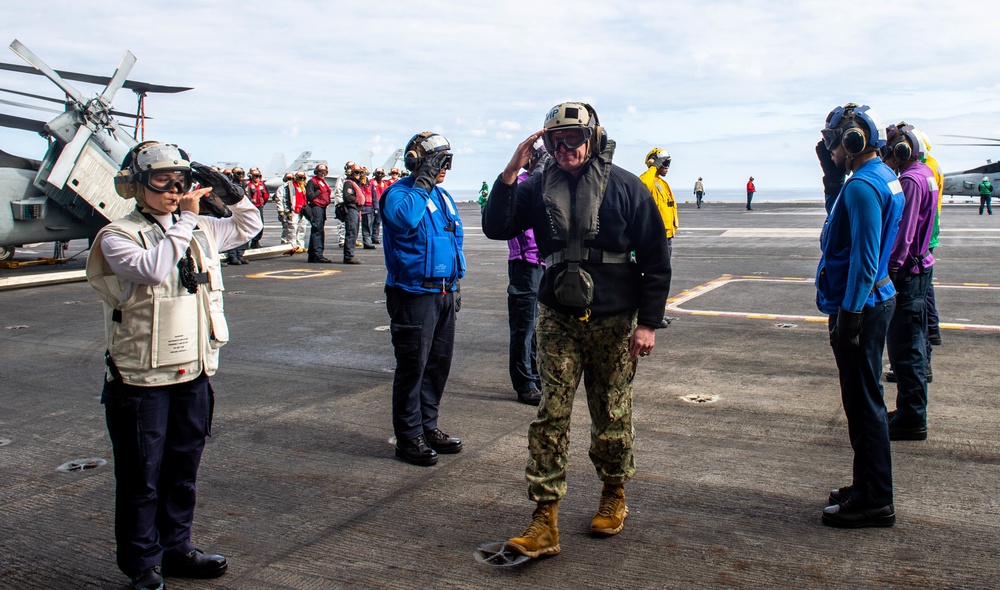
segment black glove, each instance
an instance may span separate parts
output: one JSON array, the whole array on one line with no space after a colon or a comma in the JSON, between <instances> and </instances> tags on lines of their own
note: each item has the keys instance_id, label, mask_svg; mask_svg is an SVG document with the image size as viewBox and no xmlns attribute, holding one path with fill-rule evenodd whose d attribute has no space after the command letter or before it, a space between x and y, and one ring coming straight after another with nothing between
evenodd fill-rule
<instances>
[{"instance_id":1,"label":"black glove","mask_svg":"<svg viewBox=\"0 0 1000 590\"><path fill-rule=\"evenodd\" d=\"M441 151L425 157L423 162L416 173L416 177L414 182L414 186L422 188L430 192L436 184L436 178L438 174L450 161L452 157L452 153Z\"/></svg>"},{"instance_id":2,"label":"black glove","mask_svg":"<svg viewBox=\"0 0 1000 590\"><path fill-rule=\"evenodd\" d=\"M831 154L821 139L816 146L816 151L822 170L824 174L823 179L824 190L825 194L834 197L838 195L845 181L846 171L841 169L834 163Z\"/></svg>"},{"instance_id":3,"label":"black glove","mask_svg":"<svg viewBox=\"0 0 1000 590\"><path fill-rule=\"evenodd\" d=\"M191 162L192 178L204 187L210 187L213 195L226 205L234 205L241 201L245 196L245 192L243 188L229 179L221 173L208 166L195 162Z\"/></svg>"},{"instance_id":4,"label":"black glove","mask_svg":"<svg viewBox=\"0 0 1000 590\"><path fill-rule=\"evenodd\" d=\"M839 309L835 326L830 332L830 342L832 347L846 349L856 349L860 348L860 335L862 328L862 324L863 312L849 312L843 309Z\"/></svg>"}]
</instances>

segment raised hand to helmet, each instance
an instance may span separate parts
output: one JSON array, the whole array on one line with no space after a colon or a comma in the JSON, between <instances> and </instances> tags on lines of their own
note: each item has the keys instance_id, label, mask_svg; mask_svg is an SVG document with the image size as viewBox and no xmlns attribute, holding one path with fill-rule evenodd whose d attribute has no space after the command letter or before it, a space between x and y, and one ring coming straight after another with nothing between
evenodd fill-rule
<instances>
[{"instance_id":1,"label":"raised hand to helmet","mask_svg":"<svg viewBox=\"0 0 1000 590\"><path fill-rule=\"evenodd\" d=\"M824 174L823 177L824 190L825 194L834 197L838 195L846 179L846 170L839 168L834 162L830 152L822 140L817 143L816 150L817 156Z\"/></svg>"},{"instance_id":2,"label":"raised hand to helmet","mask_svg":"<svg viewBox=\"0 0 1000 590\"><path fill-rule=\"evenodd\" d=\"M245 196L245 192L243 188L222 174L211 167L195 162L191 162L192 178L204 187L211 188L211 193L226 205L234 205L240 202Z\"/></svg>"},{"instance_id":3,"label":"raised hand to helmet","mask_svg":"<svg viewBox=\"0 0 1000 590\"><path fill-rule=\"evenodd\" d=\"M445 151L441 151L426 156L417 171L414 185L430 192L437 183L437 176L444 167L447 161L453 155Z\"/></svg>"},{"instance_id":4,"label":"raised hand to helmet","mask_svg":"<svg viewBox=\"0 0 1000 590\"><path fill-rule=\"evenodd\" d=\"M522 168L526 168L529 163L534 152L533 145L544 133L544 129L536 132L520 143L516 149L510 161L501 175L500 179L504 184L512 185L516 183L518 174Z\"/></svg>"}]
</instances>

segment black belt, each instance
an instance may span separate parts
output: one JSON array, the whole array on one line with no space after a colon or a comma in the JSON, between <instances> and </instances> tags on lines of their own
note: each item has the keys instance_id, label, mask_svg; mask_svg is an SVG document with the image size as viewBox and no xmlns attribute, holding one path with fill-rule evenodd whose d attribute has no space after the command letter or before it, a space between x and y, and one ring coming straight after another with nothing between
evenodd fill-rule
<instances>
[{"instance_id":1,"label":"black belt","mask_svg":"<svg viewBox=\"0 0 1000 590\"><path fill-rule=\"evenodd\" d=\"M589 263L598 264L620 264L629 262L630 258L630 253L609 252L594 248L586 248L581 260ZM549 255L544 260L545 265L551 267L568 260L565 249Z\"/></svg>"},{"instance_id":2,"label":"black belt","mask_svg":"<svg viewBox=\"0 0 1000 590\"><path fill-rule=\"evenodd\" d=\"M439 281L438 282L430 281L424 281L421 286L428 289L440 289L443 291L450 291L455 284L456 283L447 283Z\"/></svg>"}]
</instances>

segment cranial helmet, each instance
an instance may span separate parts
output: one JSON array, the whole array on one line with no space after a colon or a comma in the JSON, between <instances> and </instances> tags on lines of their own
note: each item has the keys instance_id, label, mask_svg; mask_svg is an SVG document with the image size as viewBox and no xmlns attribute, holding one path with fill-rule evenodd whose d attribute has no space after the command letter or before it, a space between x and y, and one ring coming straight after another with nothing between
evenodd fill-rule
<instances>
[{"instance_id":1,"label":"cranial helmet","mask_svg":"<svg viewBox=\"0 0 1000 590\"><path fill-rule=\"evenodd\" d=\"M932 149L930 140L928 135L924 131L917 129L919 130L915 130L918 136L923 143L925 150L925 157Z\"/></svg>"},{"instance_id":2,"label":"cranial helmet","mask_svg":"<svg viewBox=\"0 0 1000 590\"><path fill-rule=\"evenodd\" d=\"M886 129L887 141L881 152L882 159L885 160L890 157L894 158L899 164L924 157L926 149L916 129L904 121L895 125L891 125Z\"/></svg>"},{"instance_id":3,"label":"cranial helmet","mask_svg":"<svg viewBox=\"0 0 1000 590\"><path fill-rule=\"evenodd\" d=\"M344 172L349 174L351 170L355 164L353 161L349 161L345 163L344 168Z\"/></svg>"},{"instance_id":4,"label":"cranial helmet","mask_svg":"<svg viewBox=\"0 0 1000 590\"><path fill-rule=\"evenodd\" d=\"M172 184L164 190L164 186L156 187L150 185L150 178L153 173L167 171L177 171L184 172L184 182L178 187L183 193L191 188L191 164L189 155L177 146L156 141L147 141L134 146L126 155L114 180L116 192L125 199L134 198L143 206L144 186L158 192L169 192L176 183Z\"/></svg>"},{"instance_id":5,"label":"cranial helmet","mask_svg":"<svg viewBox=\"0 0 1000 590\"><path fill-rule=\"evenodd\" d=\"M848 103L841 107L837 107L832 110L827 117L824 129L821 131L826 148L831 151L835 150L842 142L848 154L853 156L863 152L882 148L886 141L886 130L877 114L866 105L858 105L854 103Z\"/></svg>"},{"instance_id":6,"label":"cranial helmet","mask_svg":"<svg viewBox=\"0 0 1000 590\"><path fill-rule=\"evenodd\" d=\"M316 165L314 169L314 174L318 174L321 172L328 173L328 166L325 164L320 164Z\"/></svg>"},{"instance_id":7,"label":"cranial helmet","mask_svg":"<svg viewBox=\"0 0 1000 590\"><path fill-rule=\"evenodd\" d=\"M672 159L665 149L654 148L646 155L645 162L648 167L653 167L657 168L664 167L669 167Z\"/></svg>"},{"instance_id":8,"label":"cranial helmet","mask_svg":"<svg viewBox=\"0 0 1000 590\"><path fill-rule=\"evenodd\" d=\"M989 180L989 179L988 175L984 175L983 180L984 182L988 182Z\"/></svg>"},{"instance_id":9,"label":"cranial helmet","mask_svg":"<svg viewBox=\"0 0 1000 590\"><path fill-rule=\"evenodd\" d=\"M249 173L251 177L262 177L262 174L260 169L256 167L252 167Z\"/></svg>"},{"instance_id":10,"label":"cranial helmet","mask_svg":"<svg viewBox=\"0 0 1000 590\"><path fill-rule=\"evenodd\" d=\"M374 176L377 178L381 178L385 176L385 172L383 168L376 168L374 172Z\"/></svg>"},{"instance_id":11,"label":"cranial helmet","mask_svg":"<svg viewBox=\"0 0 1000 590\"><path fill-rule=\"evenodd\" d=\"M588 156L605 150L607 138L601 126L596 112L589 104L577 102L568 102L555 105L546 115L543 126L545 131L543 138L545 147L549 153L554 153L557 149L560 142L570 149L575 149L588 140ZM581 136L574 141L564 141L558 142L553 140L551 133L562 129L581 129Z\"/></svg>"},{"instance_id":12,"label":"cranial helmet","mask_svg":"<svg viewBox=\"0 0 1000 590\"><path fill-rule=\"evenodd\" d=\"M245 170L241 167L234 167L232 170L232 174L235 180L242 179L245 175Z\"/></svg>"},{"instance_id":13,"label":"cranial helmet","mask_svg":"<svg viewBox=\"0 0 1000 590\"><path fill-rule=\"evenodd\" d=\"M287 182L288 181L294 178L294 174L291 172L286 172L283 177L283 181Z\"/></svg>"},{"instance_id":14,"label":"cranial helmet","mask_svg":"<svg viewBox=\"0 0 1000 590\"><path fill-rule=\"evenodd\" d=\"M426 131L417 134L412 137L406 145L404 156L404 166L411 172L416 172L428 155L441 152L451 152L451 146L447 139L443 136L433 132ZM450 169L450 162L447 167Z\"/></svg>"},{"instance_id":15,"label":"cranial helmet","mask_svg":"<svg viewBox=\"0 0 1000 590\"><path fill-rule=\"evenodd\" d=\"M306 175L305 171L301 170L300 170L296 172L295 171L294 177L297 179L305 179Z\"/></svg>"}]
</instances>

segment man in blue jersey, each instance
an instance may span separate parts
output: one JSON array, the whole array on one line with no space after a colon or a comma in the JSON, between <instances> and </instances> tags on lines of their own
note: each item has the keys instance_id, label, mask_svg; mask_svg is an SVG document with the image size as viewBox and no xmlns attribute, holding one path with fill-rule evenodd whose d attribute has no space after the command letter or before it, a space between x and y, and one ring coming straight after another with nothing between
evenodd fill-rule
<instances>
[{"instance_id":1,"label":"man in blue jersey","mask_svg":"<svg viewBox=\"0 0 1000 590\"><path fill-rule=\"evenodd\" d=\"M396 360L392 397L392 419L396 442L395 455L412 464L424 466L435 465L439 454L459 453L462 448L462 440L444 434L438 427L438 409L450 370L455 334L456 313L460 305L458 281L464 276L466 267L463 251L464 230L452 197L439 186L451 167L452 153L447 138L431 132L423 132L412 137L405 148L404 163L412 175L394 184L383 193L379 206L383 219L383 245L386 269L386 304L390 317L390 332Z\"/></svg>"},{"instance_id":2,"label":"man in blue jersey","mask_svg":"<svg viewBox=\"0 0 1000 590\"><path fill-rule=\"evenodd\" d=\"M825 525L846 528L893 525L895 521L887 412L880 380L887 328L895 306L895 289L888 275L888 263L903 205L902 191L894 173L879 159L877 150L885 145L885 128L877 115L866 106L849 103L830 112L823 133L824 147L837 167L851 174L832 204L821 237L822 256L817 271L816 281L818 309L829 316L829 337L839 371L842 399L855 458L852 484L831 491L828 506L823 509L822 520Z\"/></svg>"}]
</instances>

